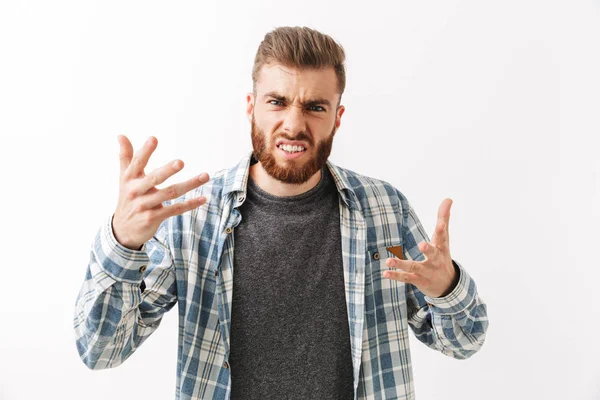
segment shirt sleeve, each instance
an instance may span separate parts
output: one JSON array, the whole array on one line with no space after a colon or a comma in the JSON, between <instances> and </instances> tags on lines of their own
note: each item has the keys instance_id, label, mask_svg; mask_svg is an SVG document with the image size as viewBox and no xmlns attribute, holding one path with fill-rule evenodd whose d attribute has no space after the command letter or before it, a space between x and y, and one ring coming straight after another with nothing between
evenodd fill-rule
<instances>
[{"instance_id":1,"label":"shirt sleeve","mask_svg":"<svg viewBox=\"0 0 600 400\"><path fill-rule=\"evenodd\" d=\"M414 284L406 284L406 291L408 322L418 340L430 347L456 359L466 359L476 353L483 345L488 326L487 307L478 294L475 282L459 262L452 260L459 275L458 282L452 291L446 296L434 298L424 295ZM399 193L401 199L403 212L403 250L405 258L409 260L422 261L425 257L418 248L418 244L423 241L430 241L413 208L403 195Z\"/></svg>"},{"instance_id":2,"label":"shirt sleeve","mask_svg":"<svg viewBox=\"0 0 600 400\"><path fill-rule=\"evenodd\" d=\"M99 230L91 247L90 258L85 277L75 303L73 324L75 332L77 349L81 359L88 368L96 370L115 367L123 363L158 327L164 314L176 304L176 283L173 258L167 244L158 240L157 236L166 230L166 220L161 224L156 235L142 246L141 250L131 250L121 245L114 236L111 217Z\"/></svg>"}]
</instances>

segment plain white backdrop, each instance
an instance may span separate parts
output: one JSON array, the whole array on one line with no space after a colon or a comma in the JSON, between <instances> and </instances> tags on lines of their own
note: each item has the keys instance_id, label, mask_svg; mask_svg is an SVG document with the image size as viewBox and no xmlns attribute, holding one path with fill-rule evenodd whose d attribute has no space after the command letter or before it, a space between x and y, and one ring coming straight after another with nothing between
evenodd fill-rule
<instances>
[{"instance_id":1,"label":"plain white backdrop","mask_svg":"<svg viewBox=\"0 0 600 400\"><path fill-rule=\"evenodd\" d=\"M115 209L118 190L118 134L128 135L137 150L149 135L157 136L160 145L149 163L152 169L179 157L187 166L168 183L231 166L251 148L249 124L244 115L246 93L251 90L251 69L256 49L266 32L280 25L306 25L333 36L347 51L347 89L341 101L346 107L330 158L339 165L392 183L410 200L428 233L432 234L439 205L446 196L453 199L450 233L451 253L475 278L481 298L487 303L490 322L487 339L481 351L468 360L455 360L428 348L411 336L417 399L600 399L600 314L598 305L600 200L600 4L596 1L507 1L339 2L228 1L163 2L151 1L5 1L0 4L0 165L2 172L0 310L0 399L173 399L176 373L177 310L166 314L159 329L122 367L90 372L78 358L72 326L73 309L96 230Z\"/></svg>"}]
</instances>

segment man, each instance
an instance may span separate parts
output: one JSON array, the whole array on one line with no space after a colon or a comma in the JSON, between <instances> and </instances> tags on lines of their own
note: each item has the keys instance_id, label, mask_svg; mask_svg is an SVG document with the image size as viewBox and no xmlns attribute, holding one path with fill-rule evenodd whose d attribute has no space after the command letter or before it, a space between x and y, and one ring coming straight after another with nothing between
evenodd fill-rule
<instances>
[{"instance_id":1,"label":"man","mask_svg":"<svg viewBox=\"0 0 600 400\"><path fill-rule=\"evenodd\" d=\"M468 358L482 347L488 325L486 305L478 295L475 282L450 255L448 226L452 200L446 198L439 208L437 225L431 242L406 197L389 183L333 165L328 159L345 108L340 103L345 84L344 51L332 38L309 28L280 27L267 34L258 49L253 70L253 92L247 95L247 113L251 126L252 151L231 169L218 171L210 181L207 174L159 190L155 187L184 167L180 159L147 174L143 171L158 142L152 136L136 154L127 138L119 135L121 168L119 201L115 212L97 234L85 280L76 302L74 322L78 352L90 369L112 368L121 364L158 328L163 314L179 303L179 342L176 398L181 399L270 398L319 399L389 398L414 399L414 393L408 337L408 325L422 343L458 360Z\"/></svg>"}]
</instances>

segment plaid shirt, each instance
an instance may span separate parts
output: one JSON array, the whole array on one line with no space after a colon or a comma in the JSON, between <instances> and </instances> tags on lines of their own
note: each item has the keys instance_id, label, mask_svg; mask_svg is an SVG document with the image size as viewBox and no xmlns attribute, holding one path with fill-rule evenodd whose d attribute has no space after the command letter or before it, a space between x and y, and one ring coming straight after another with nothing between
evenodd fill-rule
<instances>
[{"instance_id":1,"label":"plaid shirt","mask_svg":"<svg viewBox=\"0 0 600 400\"><path fill-rule=\"evenodd\" d=\"M231 371L228 364L233 278L233 231L243 218L237 208L244 202L251 157L251 152L234 167L216 172L209 182L173 201L206 195L207 203L193 210L164 221L153 238L138 251L122 247L113 236L110 217L99 230L92 245L86 276L76 300L73 323L79 355L88 368L96 370L115 367L126 361L159 326L162 316L178 302L179 332L176 399L229 399L231 390ZM340 223L345 287L354 377L355 399L415 399L408 333L409 325L419 341L448 356L464 360L479 350L484 343L488 322L486 305L478 295L475 282L457 261L453 263L460 277L457 286L446 297L430 298L414 286L382 277L386 258L394 256L386 248L401 246L404 260L424 260L417 243L430 240L410 204L402 193L387 182L364 176L337 166L328 161L327 165L334 179L339 195Z\"/></svg>"}]
</instances>

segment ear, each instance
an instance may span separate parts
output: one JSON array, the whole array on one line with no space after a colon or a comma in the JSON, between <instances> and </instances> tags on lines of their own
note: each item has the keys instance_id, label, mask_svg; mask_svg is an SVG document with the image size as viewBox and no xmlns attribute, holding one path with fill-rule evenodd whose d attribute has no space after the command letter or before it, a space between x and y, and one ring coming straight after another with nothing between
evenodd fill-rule
<instances>
[{"instance_id":1,"label":"ear","mask_svg":"<svg viewBox=\"0 0 600 400\"><path fill-rule=\"evenodd\" d=\"M254 109L255 97L253 93L248 93L247 96L247 107L246 111L248 120L251 124L253 111Z\"/></svg>"},{"instance_id":2,"label":"ear","mask_svg":"<svg viewBox=\"0 0 600 400\"><path fill-rule=\"evenodd\" d=\"M336 118L335 124L337 130L341 124L341 118L344 112L345 112L345 108L343 105L341 105L337 107Z\"/></svg>"}]
</instances>

